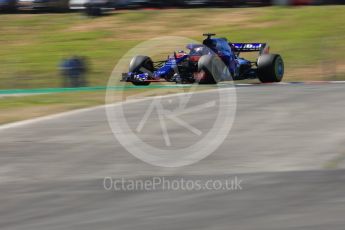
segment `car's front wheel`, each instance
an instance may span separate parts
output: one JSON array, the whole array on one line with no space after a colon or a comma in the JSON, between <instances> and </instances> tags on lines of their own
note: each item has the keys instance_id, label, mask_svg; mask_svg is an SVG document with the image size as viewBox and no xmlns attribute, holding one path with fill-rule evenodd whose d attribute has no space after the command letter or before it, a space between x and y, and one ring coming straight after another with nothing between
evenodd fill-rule
<instances>
[{"instance_id":1,"label":"car's front wheel","mask_svg":"<svg viewBox=\"0 0 345 230\"><path fill-rule=\"evenodd\" d=\"M153 62L151 58L146 56L135 56L131 61L129 67L129 72L132 72L138 74L143 73L147 73L151 76L154 70L154 66ZM150 82L146 81L132 81L133 85L140 86L146 86L150 84Z\"/></svg>"},{"instance_id":2,"label":"car's front wheel","mask_svg":"<svg viewBox=\"0 0 345 230\"><path fill-rule=\"evenodd\" d=\"M222 77L223 71L226 68L224 64L220 58L216 56L210 55L204 55L203 57L202 55L198 62L198 73L196 74L197 78L195 80L200 84L216 84L220 81Z\"/></svg>"}]
</instances>

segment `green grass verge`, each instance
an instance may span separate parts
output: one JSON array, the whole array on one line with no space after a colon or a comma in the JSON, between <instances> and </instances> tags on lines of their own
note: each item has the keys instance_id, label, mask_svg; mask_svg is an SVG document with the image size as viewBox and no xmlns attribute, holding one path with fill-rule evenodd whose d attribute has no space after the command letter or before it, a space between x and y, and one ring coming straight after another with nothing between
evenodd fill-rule
<instances>
[{"instance_id":1,"label":"green grass verge","mask_svg":"<svg viewBox=\"0 0 345 230\"><path fill-rule=\"evenodd\" d=\"M214 32L235 42L268 42L271 47L271 51L282 55L286 64L286 70L285 81L308 80L333 80L345 79L345 62L344 58L345 46L345 32L343 24L345 20L345 6L314 6L310 7L287 8L279 7L224 9L176 9L156 11L119 11L109 16L98 18L88 18L76 13L66 14L40 14L0 15L0 89L24 89L61 87L61 81L57 67L60 59L73 55L87 56L91 65L88 80L91 86L105 86L112 71L118 60L130 49L141 42L154 37L171 35L186 37L201 41L201 34L205 32ZM36 117L69 110L104 104L104 90L93 92L75 92L19 97L0 97L0 124ZM142 88L138 90L128 90L129 94L141 92ZM163 94L170 93L168 88L159 93Z\"/></svg>"},{"instance_id":2,"label":"green grass verge","mask_svg":"<svg viewBox=\"0 0 345 230\"><path fill-rule=\"evenodd\" d=\"M286 63L286 80L317 80L335 78L340 79L344 77L344 45L345 31L343 25L345 18L345 6L313 6L311 7L287 8L278 7L231 9L176 9L156 11L119 11L109 16L98 18L88 18L78 14L44 14L0 15L0 88L27 88L58 87L62 84L57 68L58 63L61 58L75 54L88 57L91 64L91 69L88 78L91 86L104 86L113 68L119 59L131 48L142 41L158 36L175 35L201 40L201 34L205 32L215 32L234 41L252 42L250 41L269 42L272 52L281 53Z\"/></svg>"},{"instance_id":3,"label":"green grass verge","mask_svg":"<svg viewBox=\"0 0 345 230\"><path fill-rule=\"evenodd\" d=\"M99 105L104 104L104 91L100 92L85 92L71 93L49 94L29 96L13 97L0 97L0 124L3 124L38 117L57 113L76 109Z\"/></svg>"},{"instance_id":4,"label":"green grass verge","mask_svg":"<svg viewBox=\"0 0 345 230\"><path fill-rule=\"evenodd\" d=\"M3 124L53 114L72 110L106 104L105 103L105 90L99 89L94 89L96 90L91 92L83 91L68 91L57 93L51 93L32 95L0 95L0 125ZM131 85L122 89L116 88L113 89L111 97L111 103L118 102L135 98L141 98L150 96L164 95L185 92L189 92L193 87L193 91L198 91L211 89L217 86L209 86L205 85L196 87L192 86L185 85L181 87L177 86L175 87L163 84L150 87L132 87Z\"/></svg>"}]
</instances>

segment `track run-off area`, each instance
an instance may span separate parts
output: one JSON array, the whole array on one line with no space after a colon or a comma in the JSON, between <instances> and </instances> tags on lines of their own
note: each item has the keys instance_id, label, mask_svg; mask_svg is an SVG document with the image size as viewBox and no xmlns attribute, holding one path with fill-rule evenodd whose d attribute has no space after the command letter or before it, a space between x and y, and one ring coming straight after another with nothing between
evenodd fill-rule
<instances>
[{"instance_id":1,"label":"track run-off area","mask_svg":"<svg viewBox=\"0 0 345 230\"><path fill-rule=\"evenodd\" d=\"M131 155L114 136L107 119L105 106L101 106L0 126L0 228L5 230L102 229L151 229L216 229L257 230L296 229L343 230L345 223L344 217L345 205L345 118L345 84L341 82L313 82L309 83L243 84L235 87L219 86L220 90L211 90L196 93L188 103L192 107L216 100L221 95L236 90L236 111L231 129L221 145L210 155L196 163L187 166L174 168L157 167L146 163ZM241 189L236 191L210 190L205 191L165 190L160 187L152 191L115 191L104 188L105 177L144 180L149 180L155 177L164 177L168 180L183 178L194 181L218 180L223 181L235 177L241 180ZM197 136L180 124L169 122L165 123L171 146L166 146L159 117L152 115L149 123L145 124L138 136L144 141L157 148L182 148L196 141ZM183 115L182 119L199 131L201 138L213 125L215 112L221 109L216 102L214 107L206 107L203 112ZM132 129L136 130L154 97L129 103L117 104L113 106L123 106ZM178 95L160 97L161 104L169 108L178 104Z\"/></svg>"}]
</instances>

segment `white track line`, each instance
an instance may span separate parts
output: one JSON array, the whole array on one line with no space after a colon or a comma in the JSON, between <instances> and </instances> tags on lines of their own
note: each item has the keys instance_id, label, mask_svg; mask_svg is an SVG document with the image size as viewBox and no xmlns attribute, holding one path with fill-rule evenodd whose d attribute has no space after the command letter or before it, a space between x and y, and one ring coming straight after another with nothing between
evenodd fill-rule
<instances>
[{"instance_id":1,"label":"white track line","mask_svg":"<svg viewBox=\"0 0 345 230\"><path fill-rule=\"evenodd\" d=\"M36 118L11 123L2 125L0 127L0 131L12 128L20 127L23 126L36 123L59 118L66 116L73 115L77 114L94 110L104 107L104 105L99 105L101 106L98 106L87 108L80 109L64 112L51 115L44 116Z\"/></svg>"},{"instance_id":2,"label":"white track line","mask_svg":"<svg viewBox=\"0 0 345 230\"><path fill-rule=\"evenodd\" d=\"M123 104L136 103L141 101L150 100L154 98L164 98L175 97L183 95L198 94L203 93L207 93L219 90L220 91L234 89L238 90L240 88L236 88L236 86L257 86L261 84L240 83L238 84L229 84L230 88L220 88L205 90L206 91L195 92L179 93L167 95L159 96L151 96L144 98L139 99L135 99L128 101L120 102L112 104L105 105L101 105L93 107L80 109L64 112L56 114L40 117L12 123L0 125L0 131L6 130L8 129L15 128L27 125L41 122L49 120L56 119L66 116L75 115L81 113L87 112L102 108L106 108L108 106L118 106ZM311 84L316 83L345 84L345 81L321 81L319 82L309 82ZM294 85L297 83L281 82L279 83L273 83L273 85ZM308 84L308 82L299 82L302 84L304 83ZM224 86L226 84L221 84L222 85Z\"/></svg>"},{"instance_id":3,"label":"white track line","mask_svg":"<svg viewBox=\"0 0 345 230\"><path fill-rule=\"evenodd\" d=\"M235 90L235 86L230 88L223 88L211 89L197 92L193 92L179 93L167 95L159 96L151 96L144 98L137 99L133 99L128 101L123 101L111 104L102 105L86 108L69 111L51 115L44 116L36 118L20 121L2 125L0 125L0 131L6 130L9 129L16 128L41 122L56 119L58 119L62 117L74 115L95 110L112 106L119 106L119 105L135 103L142 101L151 100L154 98L166 98L175 97L183 95L198 94L207 93L211 92L216 91Z\"/></svg>"}]
</instances>

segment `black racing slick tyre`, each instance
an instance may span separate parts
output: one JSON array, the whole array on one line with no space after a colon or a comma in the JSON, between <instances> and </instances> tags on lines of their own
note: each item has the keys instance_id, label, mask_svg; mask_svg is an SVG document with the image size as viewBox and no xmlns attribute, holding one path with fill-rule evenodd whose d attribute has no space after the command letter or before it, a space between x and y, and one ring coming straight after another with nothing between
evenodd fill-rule
<instances>
[{"instance_id":1,"label":"black racing slick tyre","mask_svg":"<svg viewBox=\"0 0 345 230\"><path fill-rule=\"evenodd\" d=\"M138 86L146 86L150 85L150 82L132 82L133 85Z\"/></svg>"},{"instance_id":2,"label":"black racing slick tyre","mask_svg":"<svg viewBox=\"0 0 345 230\"><path fill-rule=\"evenodd\" d=\"M279 82L282 80L284 73L284 64L283 60L281 56L277 54L265 54L260 56L259 57L257 63L257 74L258 78L262 83Z\"/></svg>"},{"instance_id":3,"label":"black racing slick tyre","mask_svg":"<svg viewBox=\"0 0 345 230\"><path fill-rule=\"evenodd\" d=\"M140 73L147 73L152 74L154 71L154 67L153 62L151 58L146 56L135 56L131 61L129 67L129 72ZM146 86L150 84L150 82L144 82L136 81L138 82L133 82L132 81L133 85L140 86Z\"/></svg>"},{"instance_id":4,"label":"black racing slick tyre","mask_svg":"<svg viewBox=\"0 0 345 230\"><path fill-rule=\"evenodd\" d=\"M153 62L150 57L144 56L135 56L131 61L129 67L129 72L142 73L152 73L154 70Z\"/></svg>"},{"instance_id":5,"label":"black racing slick tyre","mask_svg":"<svg viewBox=\"0 0 345 230\"><path fill-rule=\"evenodd\" d=\"M221 79L222 73L225 67L224 63L222 61L219 57L210 55L204 55L203 57L202 55L198 62L198 70L202 75L201 79L197 79L197 80L199 84L217 84Z\"/></svg>"}]
</instances>

